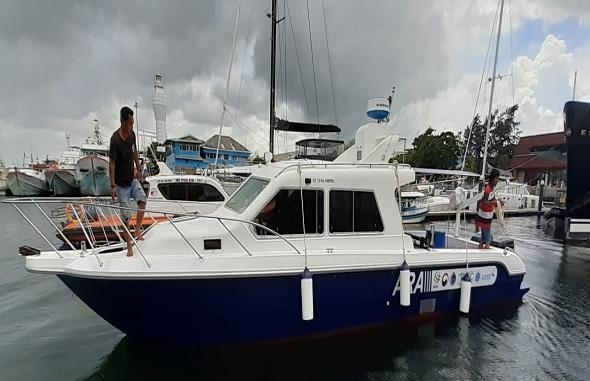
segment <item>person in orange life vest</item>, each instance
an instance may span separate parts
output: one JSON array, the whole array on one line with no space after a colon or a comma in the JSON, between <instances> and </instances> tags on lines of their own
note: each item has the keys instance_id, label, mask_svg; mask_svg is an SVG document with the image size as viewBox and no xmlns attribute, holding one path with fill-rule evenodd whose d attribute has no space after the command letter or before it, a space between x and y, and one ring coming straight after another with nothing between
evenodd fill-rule
<instances>
[{"instance_id":1,"label":"person in orange life vest","mask_svg":"<svg viewBox=\"0 0 590 381\"><path fill-rule=\"evenodd\" d=\"M490 172L488 184L485 187L483 197L478 203L478 207L476 221L476 226L480 228L481 232L481 236L479 246L480 250L482 248L489 249L492 240L491 233L491 225L496 204L496 201L494 189L499 180L499 172L496 168Z\"/></svg>"}]
</instances>

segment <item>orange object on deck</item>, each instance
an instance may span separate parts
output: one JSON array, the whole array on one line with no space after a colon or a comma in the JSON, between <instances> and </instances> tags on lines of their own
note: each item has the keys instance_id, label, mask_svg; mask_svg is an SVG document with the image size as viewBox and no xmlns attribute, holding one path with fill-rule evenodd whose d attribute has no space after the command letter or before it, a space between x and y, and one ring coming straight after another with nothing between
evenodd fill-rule
<instances>
[{"instance_id":1,"label":"orange object on deck","mask_svg":"<svg viewBox=\"0 0 590 381\"><path fill-rule=\"evenodd\" d=\"M92 239L93 236L95 241L103 242L110 241L118 241L119 239L117 232L121 235L123 231L121 221L117 215L111 215L104 218L95 219L84 224L84 231L76 219L66 224L62 230L62 234L76 247L80 247L80 242L85 241L88 245L88 240L84 232L85 229L87 235ZM151 216L144 216L142 223L142 231L156 222L168 221L166 215L153 215ZM136 217L132 216L129 222L131 233L135 230L137 223ZM65 241L61 235L57 233L57 237L65 243ZM92 234L89 232L91 228Z\"/></svg>"}]
</instances>

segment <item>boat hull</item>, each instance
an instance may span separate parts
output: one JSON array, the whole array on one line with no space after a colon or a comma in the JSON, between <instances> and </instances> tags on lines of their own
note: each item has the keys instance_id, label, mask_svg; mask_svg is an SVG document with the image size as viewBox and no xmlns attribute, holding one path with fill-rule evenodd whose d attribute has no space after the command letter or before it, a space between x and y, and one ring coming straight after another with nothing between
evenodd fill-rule
<instances>
[{"instance_id":1,"label":"boat hull","mask_svg":"<svg viewBox=\"0 0 590 381\"><path fill-rule=\"evenodd\" d=\"M397 269L315 274L313 278L314 318L310 321L302 320L300 275L257 277L182 279L107 279L85 278L62 274L57 275L73 292L106 321L133 338L207 346L212 345L254 343L303 339L380 325L458 313L460 297L460 270L455 266L416 270L412 277L412 294L410 307L400 307ZM520 289L524 274L510 276L502 265L490 264L472 267L474 286L471 293L471 310L491 305L520 303L528 289ZM493 277L493 285L484 285L484 277Z\"/></svg>"},{"instance_id":2,"label":"boat hull","mask_svg":"<svg viewBox=\"0 0 590 381\"><path fill-rule=\"evenodd\" d=\"M8 188L13 196L41 196L49 194L49 188L44 178L36 177L23 172L19 171L8 172L6 181Z\"/></svg>"},{"instance_id":3,"label":"boat hull","mask_svg":"<svg viewBox=\"0 0 590 381\"><path fill-rule=\"evenodd\" d=\"M429 207L412 207L407 209L402 207L402 222L405 224L415 224L423 222L426 218L429 211Z\"/></svg>"},{"instance_id":4,"label":"boat hull","mask_svg":"<svg viewBox=\"0 0 590 381\"><path fill-rule=\"evenodd\" d=\"M54 173L53 177L52 188L55 196L75 196L80 194L79 186L72 171L64 170L59 170Z\"/></svg>"},{"instance_id":5,"label":"boat hull","mask_svg":"<svg viewBox=\"0 0 590 381\"><path fill-rule=\"evenodd\" d=\"M109 163L107 158L100 156L93 155L91 156L86 156L78 161L76 172L76 177L79 183L79 187L81 195L86 196L110 196L110 180L108 170Z\"/></svg>"}]
</instances>

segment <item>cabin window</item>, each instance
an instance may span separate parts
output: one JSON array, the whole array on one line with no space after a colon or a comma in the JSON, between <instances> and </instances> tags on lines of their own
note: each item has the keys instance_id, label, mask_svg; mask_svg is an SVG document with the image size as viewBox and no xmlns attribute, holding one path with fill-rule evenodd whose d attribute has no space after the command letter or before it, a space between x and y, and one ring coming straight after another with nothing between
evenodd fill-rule
<instances>
[{"instance_id":1,"label":"cabin window","mask_svg":"<svg viewBox=\"0 0 590 381\"><path fill-rule=\"evenodd\" d=\"M267 205L263 209L254 221L282 235L303 234L303 222L301 202L301 189L284 189L279 191ZM303 207L305 218L305 234L323 234L324 208L324 195L322 190L312 190L308 189L303 191ZM258 235L270 235L271 233L261 228L256 229Z\"/></svg>"},{"instance_id":2,"label":"cabin window","mask_svg":"<svg viewBox=\"0 0 590 381\"><path fill-rule=\"evenodd\" d=\"M224 197L216 188L209 184L201 183L163 183L158 185L158 189L166 199L170 200L193 201L209 202L216 201L224 201Z\"/></svg>"},{"instance_id":3,"label":"cabin window","mask_svg":"<svg viewBox=\"0 0 590 381\"><path fill-rule=\"evenodd\" d=\"M384 230L377 203L373 192L361 191L352 191L334 190L330 192L330 207L329 211L330 215L330 233L351 232L381 232Z\"/></svg>"},{"instance_id":4,"label":"cabin window","mask_svg":"<svg viewBox=\"0 0 590 381\"><path fill-rule=\"evenodd\" d=\"M254 177L250 177L231 197L225 205L228 208L238 213L242 213L267 185L270 181Z\"/></svg>"}]
</instances>

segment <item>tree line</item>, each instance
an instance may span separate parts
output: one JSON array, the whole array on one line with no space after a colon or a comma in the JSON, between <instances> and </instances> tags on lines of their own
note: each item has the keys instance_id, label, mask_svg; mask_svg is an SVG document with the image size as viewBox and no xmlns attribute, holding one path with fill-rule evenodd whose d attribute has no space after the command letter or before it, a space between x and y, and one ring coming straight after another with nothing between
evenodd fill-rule
<instances>
[{"instance_id":1,"label":"tree line","mask_svg":"<svg viewBox=\"0 0 590 381\"><path fill-rule=\"evenodd\" d=\"M417 167L444 169L454 169L461 166L464 155L467 149L466 157L465 170L481 173L483 163L486 129L488 118L482 119L478 113L463 132L455 134L449 131L438 133L431 127L413 140L413 148L406 153L398 156L394 159ZM487 162L492 166L503 169L508 169L514 149L518 142L521 132L519 128L520 122L515 119L515 114L518 109L518 105L514 105L501 112L497 109L492 113L488 146Z\"/></svg>"}]
</instances>

